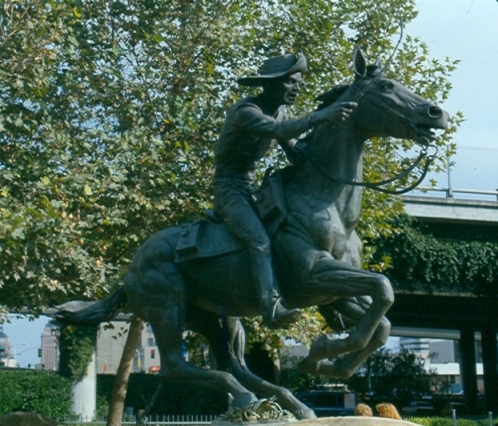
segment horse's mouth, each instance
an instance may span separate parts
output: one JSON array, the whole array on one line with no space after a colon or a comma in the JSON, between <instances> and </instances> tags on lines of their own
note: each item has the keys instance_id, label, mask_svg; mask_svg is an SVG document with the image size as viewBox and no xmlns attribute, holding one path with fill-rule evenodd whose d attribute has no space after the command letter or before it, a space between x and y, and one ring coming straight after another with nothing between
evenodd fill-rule
<instances>
[{"instance_id":1,"label":"horse's mouth","mask_svg":"<svg viewBox=\"0 0 498 426\"><path fill-rule=\"evenodd\" d=\"M435 128L427 126L420 125L416 127L417 131L416 138L418 140L423 140L434 141L437 137Z\"/></svg>"},{"instance_id":2,"label":"horse's mouth","mask_svg":"<svg viewBox=\"0 0 498 426\"><path fill-rule=\"evenodd\" d=\"M437 107L433 106L424 112L427 116L419 120L415 120L416 136L417 141L427 144L437 139L438 135L436 130L447 130L449 117L447 112Z\"/></svg>"}]
</instances>

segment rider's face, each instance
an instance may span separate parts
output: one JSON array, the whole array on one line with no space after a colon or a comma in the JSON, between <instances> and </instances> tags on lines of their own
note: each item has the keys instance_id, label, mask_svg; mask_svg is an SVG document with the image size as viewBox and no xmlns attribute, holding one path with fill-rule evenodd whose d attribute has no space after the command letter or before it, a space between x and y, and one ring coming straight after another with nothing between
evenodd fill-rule
<instances>
[{"instance_id":1,"label":"rider's face","mask_svg":"<svg viewBox=\"0 0 498 426\"><path fill-rule=\"evenodd\" d=\"M275 100L281 105L293 105L296 99L300 86L302 83L302 74L298 72L275 80L272 89L272 94Z\"/></svg>"}]
</instances>

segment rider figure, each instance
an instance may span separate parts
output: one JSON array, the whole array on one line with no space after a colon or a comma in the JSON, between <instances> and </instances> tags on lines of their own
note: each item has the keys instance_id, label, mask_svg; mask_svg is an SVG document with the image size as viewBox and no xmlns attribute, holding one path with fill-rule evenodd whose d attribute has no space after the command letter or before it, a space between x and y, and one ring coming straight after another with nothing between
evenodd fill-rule
<instances>
[{"instance_id":1,"label":"rider figure","mask_svg":"<svg viewBox=\"0 0 498 426\"><path fill-rule=\"evenodd\" d=\"M286 106L294 104L302 79L302 75L307 69L307 61L302 53L299 58L292 54L284 54L264 61L260 69L260 75L241 78L237 81L241 85L255 87L260 86L264 89L258 96L246 98L237 103L228 110L225 123L215 147L214 208L215 213L223 219L230 232L240 240L249 250L252 278L258 295L264 323L270 328L286 327L299 318L300 309L286 309L278 289L272 266L270 240L256 211L254 202L255 180L255 171L257 164L277 141L289 157L296 138L309 130L318 123L326 121L336 124L346 119L351 113L356 104L352 102L337 103L298 119L287 119Z\"/></svg>"}]
</instances>

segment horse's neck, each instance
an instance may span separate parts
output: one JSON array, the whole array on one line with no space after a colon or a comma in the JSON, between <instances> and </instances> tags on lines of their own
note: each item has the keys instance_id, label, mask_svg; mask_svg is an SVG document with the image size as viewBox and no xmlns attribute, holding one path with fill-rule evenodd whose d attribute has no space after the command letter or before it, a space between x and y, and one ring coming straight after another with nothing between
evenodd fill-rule
<instances>
[{"instance_id":1,"label":"horse's neck","mask_svg":"<svg viewBox=\"0 0 498 426\"><path fill-rule=\"evenodd\" d=\"M356 135L352 120L350 124L346 122L335 127L324 125L317 127L313 139L309 141L308 154L313 161L307 161L296 178L296 182L305 195L325 204L335 204L339 207L347 204L354 198L361 196L361 188L345 184L340 182L362 181L363 141L358 139Z\"/></svg>"}]
</instances>

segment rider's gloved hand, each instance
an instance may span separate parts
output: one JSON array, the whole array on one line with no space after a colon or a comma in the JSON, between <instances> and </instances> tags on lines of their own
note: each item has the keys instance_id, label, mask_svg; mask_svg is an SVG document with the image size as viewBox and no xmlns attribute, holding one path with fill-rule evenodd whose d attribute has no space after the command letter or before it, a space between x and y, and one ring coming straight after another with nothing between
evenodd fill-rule
<instances>
[{"instance_id":1,"label":"rider's gloved hand","mask_svg":"<svg viewBox=\"0 0 498 426\"><path fill-rule=\"evenodd\" d=\"M357 106L357 102L339 102L314 112L310 117L310 123L312 127L320 123L324 122L328 122L333 125L336 125L344 121L352 114L354 110Z\"/></svg>"}]
</instances>

